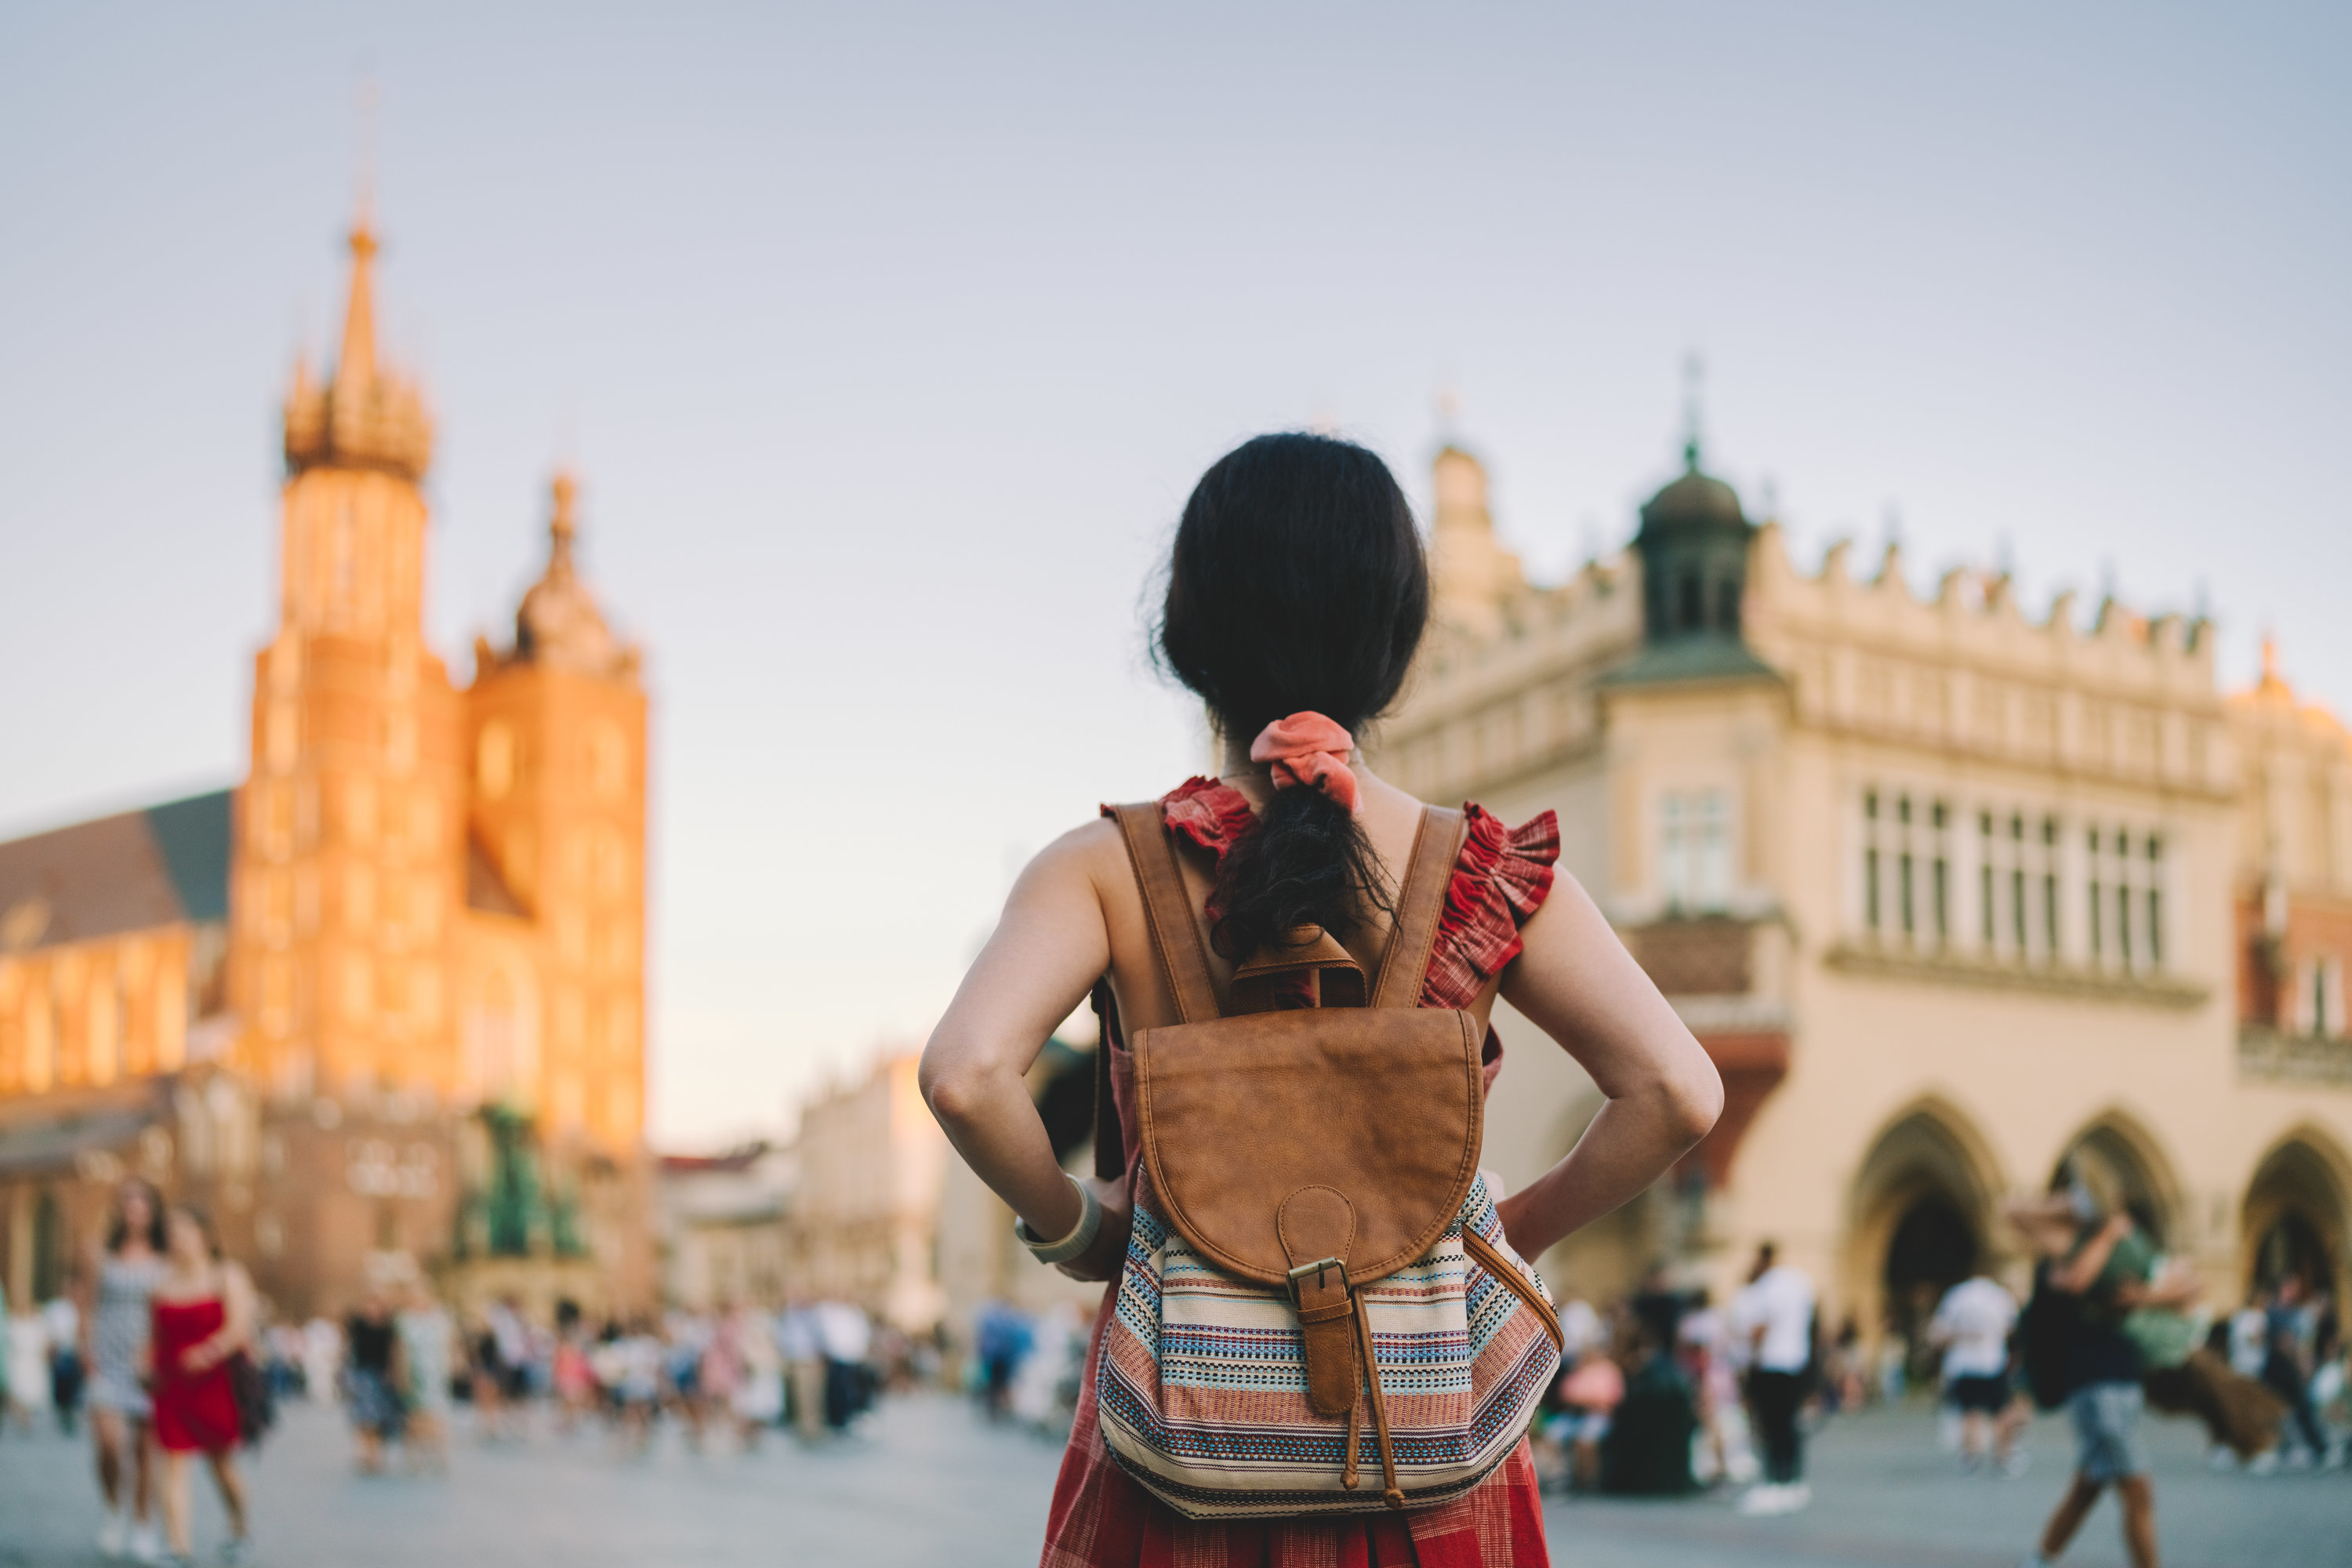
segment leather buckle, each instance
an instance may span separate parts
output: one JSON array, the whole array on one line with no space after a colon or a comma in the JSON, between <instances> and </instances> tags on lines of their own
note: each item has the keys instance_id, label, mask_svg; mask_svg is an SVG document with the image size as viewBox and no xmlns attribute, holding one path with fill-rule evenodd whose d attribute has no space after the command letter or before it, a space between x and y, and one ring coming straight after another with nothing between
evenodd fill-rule
<instances>
[{"instance_id":1,"label":"leather buckle","mask_svg":"<svg viewBox=\"0 0 2352 1568\"><path fill-rule=\"evenodd\" d=\"M1286 1277L1296 1296L1299 1287L1298 1283L1303 1277L1309 1274L1315 1275L1318 1288L1323 1288L1325 1271L1337 1268L1341 1273L1343 1289L1347 1283L1345 1266L1337 1257L1326 1257L1288 1269Z\"/></svg>"}]
</instances>

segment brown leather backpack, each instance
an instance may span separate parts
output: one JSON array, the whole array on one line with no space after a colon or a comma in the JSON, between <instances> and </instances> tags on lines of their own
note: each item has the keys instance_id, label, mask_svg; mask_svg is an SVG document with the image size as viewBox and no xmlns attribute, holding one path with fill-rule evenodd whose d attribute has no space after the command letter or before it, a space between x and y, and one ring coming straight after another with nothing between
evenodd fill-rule
<instances>
[{"instance_id":1,"label":"brown leather backpack","mask_svg":"<svg viewBox=\"0 0 2352 1568\"><path fill-rule=\"evenodd\" d=\"M1222 1006L1159 805L1118 806L1158 955L1182 1022L1139 1032L1130 1042L1141 1172L1118 1316L1133 1343L1108 1335L1097 1382L1106 1436L1123 1465L1180 1510L1200 1516L1398 1507L1440 1500L1476 1484L1517 1441L1558 1363L1559 1324L1538 1279L1508 1247L1477 1172L1483 1126L1482 1018L1469 1011L1421 1007L1423 983L1465 826L1459 812L1426 807L1397 900L1395 925L1373 981L1330 934L1311 927L1240 963ZM1377 1498L1354 1492L1367 1405L1385 1485ZM1475 1325L1469 1301L1487 1279L1517 1298ZM1508 1386L1480 1387L1481 1353L1499 1343ZM1426 1343L1458 1341L1463 1353L1433 1375ZM1412 1417L1392 1431L1389 1395L1412 1394Z\"/></svg>"}]
</instances>

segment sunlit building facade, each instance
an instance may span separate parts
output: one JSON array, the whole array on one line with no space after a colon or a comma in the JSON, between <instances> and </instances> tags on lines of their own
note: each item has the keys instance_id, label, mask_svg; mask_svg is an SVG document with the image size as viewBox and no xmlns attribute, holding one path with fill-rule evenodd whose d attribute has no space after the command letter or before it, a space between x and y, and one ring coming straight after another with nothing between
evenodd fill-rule
<instances>
[{"instance_id":1,"label":"sunlit building facade","mask_svg":"<svg viewBox=\"0 0 2352 1568\"><path fill-rule=\"evenodd\" d=\"M1822 1281L1831 1323L1850 1314L1864 1336L1908 1329L1937 1288L1975 1267L2017 1268L1999 1203L2044 1185L2069 1154L2134 1206L2169 1248L2197 1259L2226 1299L2290 1267L2346 1284L2352 1152L2352 1058L2341 1003L2343 955L2352 952L2352 747L2335 721L2294 702L2274 671L2254 693L2224 699L2207 625L2105 605L2084 632L2070 595L2029 621L2005 576L1955 569L1920 601L1895 548L1865 576L1839 544L1812 574L1797 569L1773 521L1750 521L1732 488L1703 473L1694 441L1685 472L1645 504L1634 544L1554 586L1532 586L1496 536L1479 461L1454 447L1437 458L1433 544L1440 626L1402 709L1376 737L1377 763L1426 798L1476 799L1513 821L1549 806L1560 813L1563 858L1719 1065L1728 1094L1722 1124L1669 1182L1566 1245L1549 1264L1568 1289L1602 1298L1664 1259L1720 1291L1735 1283L1756 1242L1773 1238ZM1507 1068L1488 1112L1487 1164L1523 1183L1567 1151L1599 1101L1580 1070L1503 1007Z\"/></svg>"},{"instance_id":2,"label":"sunlit building facade","mask_svg":"<svg viewBox=\"0 0 2352 1568\"><path fill-rule=\"evenodd\" d=\"M616 638L575 567L576 487L567 474L551 484L546 569L519 605L511 644L478 640L471 681L459 688L425 637L433 426L419 389L377 355L372 230L355 226L348 307L336 360L323 375L299 365L285 405L277 626L254 662L249 774L238 789L0 846L0 1215L29 1289L123 1168L185 1185L197 1143L226 1147L210 1196L228 1234L285 1310L336 1310L370 1281L432 1268L463 1297L473 1288L619 1300L651 1291L643 1136L646 703L636 649ZM196 1079L231 1086L214 1095L236 1136L198 1131Z\"/></svg>"}]
</instances>

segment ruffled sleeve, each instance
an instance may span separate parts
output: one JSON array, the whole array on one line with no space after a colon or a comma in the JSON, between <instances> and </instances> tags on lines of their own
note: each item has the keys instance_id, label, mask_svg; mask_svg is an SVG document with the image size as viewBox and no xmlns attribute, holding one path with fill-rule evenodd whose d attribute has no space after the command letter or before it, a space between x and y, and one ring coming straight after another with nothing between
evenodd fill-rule
<instances>
[{"instance_id":1,"label":"ruffled sleeve","mask_svg":"<svg viewBox=\"0 0 2352 1568\"><path fill-rule=\"evenodd\" d=\"M1255 826L1255 818L1246 796L1215 778L1194 776L1160 800L1165 826L1220 859L1234 844Z\"/></svg>"},{"instance_id":2,"label":"ruffled sleeve","mask_svg":"<svg viewBox=\"0 0 2352 1568\"><path fill-rule=\"evenodd\" d=\"M1538 909L1552 887L1560 844L1556 814L1548 809L1517 828L1511 828L1476 805L1465 804L1468 829L1449 888L1423 992L1423 1006L1467 1008L1523 948L1518 928Z\"/></svg>"}]
</instances>

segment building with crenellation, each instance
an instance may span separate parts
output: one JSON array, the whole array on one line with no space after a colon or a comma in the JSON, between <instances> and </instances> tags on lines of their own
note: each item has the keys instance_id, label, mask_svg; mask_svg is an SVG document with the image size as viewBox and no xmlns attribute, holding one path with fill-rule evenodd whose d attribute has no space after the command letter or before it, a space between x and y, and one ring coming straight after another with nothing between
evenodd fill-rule
<instances>
[{"instance_id":1,"label":"building with crenellation","mask_svg":"<svg viewBox=\"0 0 2352 1568\"><path fill-rule=\"evenodd\" d=\"M637 649L616 637L576 567L577 486L562 473L551 484L547 564L517 609L511 643L476 642L470 679L460 687L425 636L433 426L418 386L378 355L373 298L374 235L365 219L354 226L347 311L335 362L321 374L299 363L284 408L277 621L254 660L248 775L237 789L0 844L0 1214L12 1300L57 1279L117 1173L133 1169L204 1197L282 1310L337 1310L371 1280L425 1268L463 1300L492 1290L602 1305L648 1300L653 1287L644 1119L646 704Z\"/></svg>"},{"instance_id":2,"label":"building with crenellation","mask_svg":"<svg viewBox=\"0 0 2352 1568\"><path fill-rule=\"evenodd\" d=\"M2068 1159L2130 1204L2169 1249L2195 1258L2225 1300L2290 1268L2352 1287L2352 1068L2341 977L2352 943L2352 743L2332 717L2295 700L2273 666L2251 693L2223 694L2208 624L2102 604L2086 631L2070 595L2031 620L2004 574L1955 569L1922 602L1895 547L1865 575L1842 543L1811 574L1792 563L1778 522L1751 521L1732 488L1703 472L1694 437L1682 472L1643 505L1633 543L1553 585L1532 585L1496 533L1480 461L1454 446L1436 458L1432 549L1439 623L1404 704L1374 737L1375 763L1426 799L1476 799L1511 821L1554 807L1572 871L1718 1064L1728 1092L1723 1121L1674 1177L1546 1260L1556 1283L1600 1298L1664 1258L1722 1292L1769 1237L1822 1280L1826 1311L1873 1336L1908 1329L1937 1289L1981 1264L2016 1269L2015 1241L1996 1215L2005 1196L2042 1189ZM1577 1066L1503 1006L1504 1079L1489 1107L1486 1164L1522 1183L1568 1151L1599 1100Z\"/></svg>"}]
</instances>

